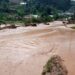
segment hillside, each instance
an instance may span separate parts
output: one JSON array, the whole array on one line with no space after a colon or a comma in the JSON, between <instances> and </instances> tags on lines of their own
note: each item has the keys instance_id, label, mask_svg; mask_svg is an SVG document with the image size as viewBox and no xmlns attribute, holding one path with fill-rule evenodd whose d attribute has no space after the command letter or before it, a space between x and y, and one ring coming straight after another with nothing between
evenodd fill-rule
<instances>
[{"instance_id":1,"label":"hillside","mask_svg":"<svg viewBox=\"0 0 75 75\"><path fill-rule=\"evenodd\" d=\"M55 9L64 11L69 9L70 7L70 2L71 4L70 0L59 0L61 1L57 0L24 0L22 1L25 1L27 4L23 6L24 8L24 10L25 14L30 13L36 14L44 12L48 14L51 14L52 10L54 10ZM0 5L1 3L0 7L1 5L3 10L4 8L4 11L6 7L6 10L10 9L11 4L10 6L9 4L11 3L12 4L11 2L16 3L19 5L17 6L21 6L18 4L23 0L1 0L0 1ZM15 10L16 10L16 9L15 8Z\"/></svg>"},{"instance_id":2,"label":"hillside","mask_svg":"<svg viewBox=\"0 0 75 75\"><path fill-rule=\"evenodd\" d=\"M24 0L8 0L11 2L15 3L19 3Z\"/></svg>"},{"instance_id":3,"label":"hillside","mask_svg":"<svg viewBox=\"0 0 75 75\"><path fill-rule=\"evenodd\" d=\"M71 6L69 10L69 12L75 13L75 1L71 1Z\"/></svg>"},{"instance_id":4,"label":"hillside","mask_svg":"<svg viewBox=\"0 0 75 75\"><path fill-rule=\"evenodd\" d=\"M58 10L65 11L69 9L71 5L70 3L72 2L69 0L59 0L61 1L57 0L31 0L29 1L28 1L26 6L27 10L26 8L27 11L25 12L30 12L35 14L41 12L39 13L44 12L50 14L51 14L52 10L57 9Z\"/></svg>"}]
</instances>

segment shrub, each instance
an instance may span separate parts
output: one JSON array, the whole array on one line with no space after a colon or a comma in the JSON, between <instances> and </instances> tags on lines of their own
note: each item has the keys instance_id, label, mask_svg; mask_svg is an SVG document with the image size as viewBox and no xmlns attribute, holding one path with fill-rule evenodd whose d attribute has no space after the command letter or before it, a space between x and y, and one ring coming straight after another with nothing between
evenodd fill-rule
<instances>
[{"instance_id":1,"label":"shrub","mask_svg":"<svg viewBox=\"0 0 75 75\"><path fill-rule=\"evenodd\" d=\"M67 75L68 74L67 70L64 65L63 66L62 60L60 56L54 55L56 56L53 56L49 59L47 63L44 67L44 69L42 73L42 75L48 75L46 74L53 75Z\"/></svg>"},{"instance_id":2,"label":"shrub","mask_svg":"<svg viewBox=\"0 0 75 75\"><path fill-rule=\"evenodd\" d=\"M10 25L10 28L15 29L13 28L17 28L15 24L14 23Z\"/></svg>"},{"instance_id":3,"label":"shrub","mask_svg":"<svg viewBox=\"0 0 75 75\"><path fill-rule=\"evenodd\" d=\"M75 26L70 27L73 29L75 29Z\"/></svg>"}]
</instances>

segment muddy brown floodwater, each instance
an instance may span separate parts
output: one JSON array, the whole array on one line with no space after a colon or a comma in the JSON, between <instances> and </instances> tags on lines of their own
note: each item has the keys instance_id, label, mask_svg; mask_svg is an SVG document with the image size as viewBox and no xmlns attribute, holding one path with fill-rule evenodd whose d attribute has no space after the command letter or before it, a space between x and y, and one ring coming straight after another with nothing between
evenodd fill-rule
<instances>
[{"instance_id":1,"label":"muddy brown floodwater","mask_svg":"<svg viewBox=\"0 0 75 75\"><path fill-rule=\"evenodd\" d=\"M69 28L65 28L64 26L59 26L61 25L53 27L49 25L50 26L40 26L32 28L33 27L24 28L26 29L20 28L16 30L10 30L0 31L0 75L41 75L43 68L43 67L51 56L54 55L58 55L62 57L64 61L64 63L66 67L68 70L68 75L75 75L75 31Z\"/></svg>"}]
</instances>

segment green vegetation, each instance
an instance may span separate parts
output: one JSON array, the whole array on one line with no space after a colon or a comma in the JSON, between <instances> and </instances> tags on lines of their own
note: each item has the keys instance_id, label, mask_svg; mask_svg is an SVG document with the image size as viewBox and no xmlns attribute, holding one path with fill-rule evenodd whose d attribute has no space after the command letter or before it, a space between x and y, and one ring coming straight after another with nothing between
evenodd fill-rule
<instances>
[{"instance_id":1,"label":"green vegetation","mask_svg":"<svg viewBox=\"0 0 75 75\"><path fill-rule=\"evenodd\" d=\"M70 27L73 29L75 29L75 26Z\"/></svg>"},{"instance_id":2,"label":"green vegetation","mask_svg":"<svg viewBox=\"0 0 75 75\"><path fill-rule=\"evenodd\" d=\"M62 60L60 56L55 55L51 57L48 61L44 67L42 74L43 75L68 75L68 73L65 67L62 62Z\"/></svg>"},{"instance_id":3,"label":"green vegetation","mask_svg":"<svg viewBox=\"0 0 75 75\"><path fill-rule=\"evenodd\" d=\"M33 14L40 14L38 13L46 12L47 14L51 14L52 10L52 8L59 9L57 10L65 11L69 9L71 5L70 2L71 4L71 0L59 0L61 1L57 0L28 0L27 3L28 4L24 6L28 9L24 10L27 12L29 12ZM24 0L25 2L27 1L25 0Z\"/></svg>"},{"instance_id":4,"label":"green vegetation","mask_svg":"<svg viewBox=\"0 0 75 75\"><path fill-rule=\"evenodd\" d=\"M45 23L55 20L62 18L58 13L64 12L65 11L69 9L71 5L70 2L71 4L71 0L59 0L61 1L55 0L22 0L27 3L23 5L13 2L14 3L10 2L12 0L0 0L0 24L3 24L3 22L7 24L8 23L14 23L18 22L23 23L26 25L27 24L35 23L39 23L44 22ZM25 16L30 15L31 14L35 15L35 14L39 16L38 18L34 17L29 18L25 18ZM50 16L51 15L53 16Z\"/></svg>"}]
</instances>

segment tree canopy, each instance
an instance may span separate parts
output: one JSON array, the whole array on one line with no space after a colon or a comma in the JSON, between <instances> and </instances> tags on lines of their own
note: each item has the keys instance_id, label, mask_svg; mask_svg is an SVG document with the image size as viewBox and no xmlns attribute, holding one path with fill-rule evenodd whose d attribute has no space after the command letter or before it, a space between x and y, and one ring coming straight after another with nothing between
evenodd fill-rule
<instances>
[{"instance_id":1,"label":"tree canopy","mask_svg":"<svg viewBox=\"0 0 75 75\"><path fill-rule=\"evenodd\" d=\"M57 9L63 11L65 11L69 9L71 5L71 0L24 0L27 4L24 6L26 7L25 10L27 13L31 13L35 14L45 12L48 14L51 14L52 8Z\"/></svg>"}]
</instances>

